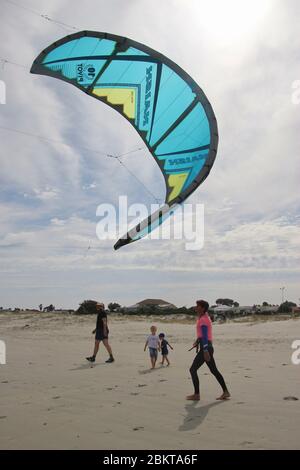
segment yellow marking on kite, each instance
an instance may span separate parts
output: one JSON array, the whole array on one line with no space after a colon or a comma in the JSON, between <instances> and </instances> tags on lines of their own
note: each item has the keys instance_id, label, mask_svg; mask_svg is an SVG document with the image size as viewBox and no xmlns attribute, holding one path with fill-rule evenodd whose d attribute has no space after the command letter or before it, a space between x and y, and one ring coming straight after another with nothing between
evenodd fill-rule
<instances>
[{"instance_id":1,"label":"yellow marking on kite","mask_svg":"<svg viewBox=\"0 0 300 470\"><path fill-rule=\"evenodd\" d=\"M180 173L178 174L173 174L169 176L168 180L168 184L170 188L173 188L168 198L168 202L169 202L177 197L180 193L185 183L188 176L188 173Z\"/></svg>"},{"instance_id":2,"label":"yellow marking on kite","mask_svg":"<svg viewBox=\"0 0 300 470\"><path fill-rule=\"evenodd\" d=\"M123 111L126 116L131 119L135 119L135 108L136 94L134 88L93 88L93 94L97 96L104 97L106 98L108 102L112 105L123 105Z\"/></svg>"}]
</instances>

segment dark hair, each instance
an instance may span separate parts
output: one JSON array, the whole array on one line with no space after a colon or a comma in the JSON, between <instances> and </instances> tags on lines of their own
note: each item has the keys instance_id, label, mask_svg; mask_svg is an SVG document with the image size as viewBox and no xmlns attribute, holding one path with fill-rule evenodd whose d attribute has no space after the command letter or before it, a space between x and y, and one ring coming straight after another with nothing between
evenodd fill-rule
<instances>
[{"instance_id":1,"label":"dark hair","mask_svg":"<svg viewBox=\"0 0 300 470\"><path fill-rule=\"evenodd\" d=\"M197 306L199 306L204 307L202 308L206 311L204 312L207 312L209 308L209 303L207 301L203 300L197 300L196 302Z\"/></svg>"},{"instance_id":2,"label":"dark hair","mask_svg":"<svg viewBox=\"0 0 300 470\"><path fill-rule=\"evenodd\" d=\"M164 338L165 336L165 334L164 333L160 333L159 336L160 337Z\"/></svg>"}]
</instances>

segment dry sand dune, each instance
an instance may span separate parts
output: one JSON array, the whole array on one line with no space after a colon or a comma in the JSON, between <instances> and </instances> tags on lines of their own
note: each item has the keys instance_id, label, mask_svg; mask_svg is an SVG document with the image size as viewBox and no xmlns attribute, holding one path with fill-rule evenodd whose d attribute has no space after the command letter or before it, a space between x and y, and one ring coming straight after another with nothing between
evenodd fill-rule
<instances>
[{"instance_id":1,"label":"dry sand dune","mask_svg":"<svg viewBox=\"0 0 300 470\"><path fill-rule=\"evenodd\" d=\"M219 402L215 400L220 391L217 383L205 366L201 368L200 377L202 400L198 403L185 402L185 395L193 391L188 370L195 353L187 351L195 337L193 324L156 322L159 331L165 332L175 351L170 353L171 367L149 371L149 357L142 349L151 322L116 318L110 319L111 341L116 359L114 364L105 364L106 352L102 346L95 366L91 368L84 358L92 352L93 339L91 332L94 327L95 317L58 316L54 314L2 313L0 317L0 338L7 343L7 365L0 365L0 449L255 449L300 449L299 431L300 427L300 400L283 400L291 395L300 399L300 366L291 364L292 342L300 337L300 320L276 321L261 323L230 323L214 326L215 355L217 363L229 386L232 396L231 401Z\"/></svg>"}]
</instances>

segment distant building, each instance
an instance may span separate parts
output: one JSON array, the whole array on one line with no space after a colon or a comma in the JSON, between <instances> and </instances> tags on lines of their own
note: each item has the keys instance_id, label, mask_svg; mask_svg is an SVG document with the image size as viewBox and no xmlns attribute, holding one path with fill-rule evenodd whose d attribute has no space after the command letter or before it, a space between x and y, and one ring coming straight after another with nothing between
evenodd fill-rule
<instances>
[{"instance_id":1,"label":"distant building","mask_svg":"<svg viewBox=\"0 0 300 470\"><path fill-rule=\"evenodd\" d=\"M233 308L235 307L231 307L226 305L219 305L215 307L213 307L209 310L211 310L215 313L222 313L227 311L235 309Z\"/></svg>"},{"instance_id":2,"label":"distant building","mask_svg":"<svg viewBox=\"0 0 300 470\"><path fill-rule=\"evenodd\" d=\"M126 308L128 310L137 310L144 307L155 307L161 309L174 309L178 308L175 305L161 299L145 299L131 306Z\"/></svg>"},{"instance_id":3,"label":"distant building","mask_svg":"<svg viewBox=\"0 0 300 470\"><path fill-rule=\"evenodd\" d=\"M297 307L292 307L292 313L295 314L300 314L300 306L295 306Z\"/></svg>"},{"instance_id":4,"label":"distant building","mask_svg":"<svg viewBox=\"0 0 300 470\"><path fill-rule=\"evenodd\" d=\"M257 311L263 313L277 313L279 306L277 305L273 305L275 306L268 305L270 306L261 306L257 307Z\"/></svg>"},{"instance_id":5,"label":"distant building","mask_svg":"<svg viewBox=\"0 0 300 470\"><path fill-rule=\"evenodd\" d=\"M219 305L217 306L212 308L209 310L215 314L223 314L225 315L226 313L235 315L242 314L251 314L268 313L272 314L273 313L277 313L278 309L278 305L274 306L257 306L259 305L253 306L243 306L241 305L237 307L231 306L231 307L224 305Z\"/></svg>"},{"instance_id":6,"label":"distant building","mask_svg":"<svg viewBox=\"0 0 300 470\"><path fill-rule=\"evenodd\" d=\"M238 313L243 312L247 314L250 314L255 312L256 310L256 308L252 306L239 306L238 308L237 306L236 312Z\"/></svg>"}]
</instances>

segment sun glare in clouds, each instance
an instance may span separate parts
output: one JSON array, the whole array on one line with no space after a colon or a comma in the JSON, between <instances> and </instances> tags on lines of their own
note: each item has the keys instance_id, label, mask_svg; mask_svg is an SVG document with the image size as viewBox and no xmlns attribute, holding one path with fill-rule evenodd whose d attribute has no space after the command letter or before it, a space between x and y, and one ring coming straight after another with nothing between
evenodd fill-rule
<instances>
[{"instance_id":1,"label":"sun glare in clouds","mask_svg":"<svg viewBox=\"0 0 300 470\"><path fill-rule=\"evenodd\" d=\"M256 29L260 26L260 22L265 18L272 5L271 0L193 0L190 5L192 11L197 12L197 19L200 29L205 31L224 46L238 41L242 41L255 33ZM276 1L273 1L273 5L276 9Z\"/></svg>"}]
</instances>

